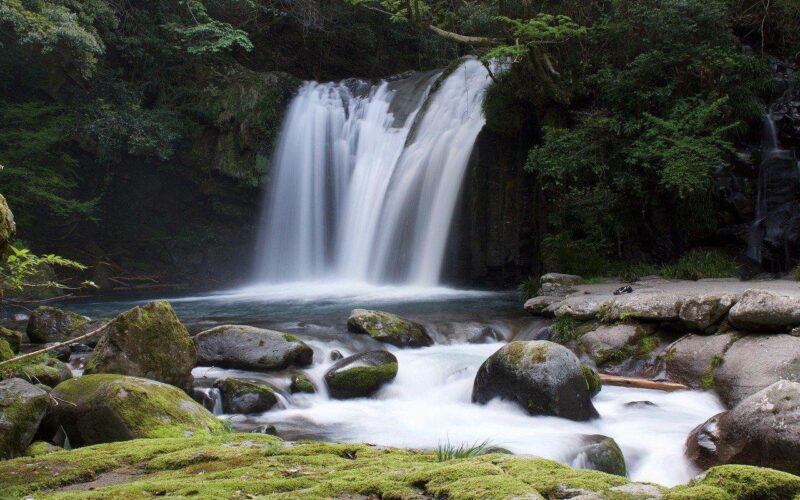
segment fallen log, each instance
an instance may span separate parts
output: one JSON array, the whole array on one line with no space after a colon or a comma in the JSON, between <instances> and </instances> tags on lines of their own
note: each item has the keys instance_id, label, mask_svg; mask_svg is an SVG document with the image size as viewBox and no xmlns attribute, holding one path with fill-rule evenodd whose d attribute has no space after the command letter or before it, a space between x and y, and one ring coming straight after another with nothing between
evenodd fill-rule
<instances>
[{"instance_id":1,"label":"fallen log","mask_svg":"<svg viewBox=\"0 0 800 500\"><path fill-rule=\"evenodd\" d=\"M13 358L0 362L0 368L4 365L13 363L55 350L59 348L80 342L101 332L104 328L110 324L110 320L91 331L63 342L52 344L45 348L24 354L19 355Z\"/></svg>"},{"instance_id":2,"label":"fallen log","mask_svg":"<svg viewBox=\"0 0 800 500\"><path fill-rule=\"evenodd\" d=\"M670 382L664 382L641 378L627 377L604 374L598 374L603 385L628 387L663 391L670 392L691 389L687 386L682 384Z\"/></svg>"}]
</instances>

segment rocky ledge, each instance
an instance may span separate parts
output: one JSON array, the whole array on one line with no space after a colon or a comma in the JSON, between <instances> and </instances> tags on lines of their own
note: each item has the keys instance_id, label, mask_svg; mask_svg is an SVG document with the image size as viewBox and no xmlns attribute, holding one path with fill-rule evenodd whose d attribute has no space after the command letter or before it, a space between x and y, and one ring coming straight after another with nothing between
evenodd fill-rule
<instances>
[{"instance_id":1,"label":"rocky ledge","mask_svg":"<svg viewBox=\"0 0 800 500\"><path fill-rule=\"evenodd\" d=\"M676 499L791 498L800 493L800 476L751 466L722 466L713 468L687 484L669 489L658 485L632 482L624 477L595 471L576 469L542 458L494 454L462 459L440 460L435 452L383 448L368 445L301 442L285 442L274 436L229 433L210 436L164 439L150 439L107 444L67 451L53 451L44 447L35 448L29 457L0 462L0 491L12 498L57 496L61 498L134 498L155 496L205 498L385 498L403 499L434 498L464 499L553 498Z\"/></svg>"}]
</instances>

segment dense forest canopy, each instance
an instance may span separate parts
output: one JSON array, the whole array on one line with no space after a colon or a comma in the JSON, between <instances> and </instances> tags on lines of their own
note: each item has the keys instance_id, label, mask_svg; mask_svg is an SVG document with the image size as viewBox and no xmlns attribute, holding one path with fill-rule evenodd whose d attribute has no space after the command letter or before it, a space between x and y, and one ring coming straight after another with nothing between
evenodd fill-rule
<instances>
[{"instance_id":1,"label":"dense forest canopy","mask_svg":"<svg viewBox=\"0 0 800 500\"><path fill-rule=\"evenodd\" d=\"M722 211L715 179L734 162L736 150L756 137L764 105L780 91L769 66L774 59L797 62L800 57L800 2L796 0L602 0L598 1L334 0L5 0L0 9L0 137L0 184L17 217L20 238L36 249L52 249L92 263L103 262L116 270L151 272L165 267L200 274L210 261L246 250L264 182L269 182L269 158L285 105L300 80L390 76L406 70L442 67L464 53L513 61L509 70L497 74L484 104L489 130L511 137L528 134L528 167L545 199L544 251L552 258L593 248L601 266L618 259L664 261L702 243Z\"/></svg>"}]
</instances>

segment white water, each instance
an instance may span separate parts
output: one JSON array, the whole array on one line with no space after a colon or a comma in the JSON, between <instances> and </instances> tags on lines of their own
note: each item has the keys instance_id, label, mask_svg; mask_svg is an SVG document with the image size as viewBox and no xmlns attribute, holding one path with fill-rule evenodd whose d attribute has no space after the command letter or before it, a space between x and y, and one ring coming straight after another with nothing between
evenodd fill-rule
<instances>
[{"instance_id":1,"label":"white water","mask_svg":"<svg viewBox=\"0 0 800 500\"><path fill-rule=\"evenodd\" d=\"M256 279L263 284L323 280L373 283L397 283L431 286L438 284L448 235L462 182L475 140L485 121L481 111L483 93L490 80L486 69L477 60L467 60L429 96L437 73L419 73L407 79L370 86L364 82L305 83L290 106L273 163L274 168L264 213L256 262Z\"/></svg>"},{"instance_id":2,"label":"white water","mask_svg":"<svg viewBox=\"0 0 800 500\"><path fill-rule=\"evenodd\" d=\"M308 341L314 347L316 363L306 372L321 392L314 395L287 395L284 409L271 411L255 418L236 416L233 420L241 425L275 424L281 434L343 442L365 442L389 446L432 449L441 443L474 443L488 439L494 445L503 447L514 453L537 455L578 466L581 459L575 455L580 434L601 434L613 437L622 448L631 479L656 482L667 486L683 483L698 472L683 455L684 442L692 428L724 409L711 393L692 391L671 393L611 387L605 387L593 401L602 418L589 422L577 422L551 417L530 417L514 404L496 400L485 406L472 404L470 400L474 377L480 364L503 344L471 345L467 344L439 345L424 349L406 350L392 349L399 361L398 377L372 399L334 400L327 398L323 376L330 364L327 354L334 348L347 355L348 351L342 344ZM244 376L242 372L222 370L196 369L195 376ZM653 401L657 406L625 407L627 401ZM282 387L277 378L271 382Z\"/></svg>"}]
</instances>

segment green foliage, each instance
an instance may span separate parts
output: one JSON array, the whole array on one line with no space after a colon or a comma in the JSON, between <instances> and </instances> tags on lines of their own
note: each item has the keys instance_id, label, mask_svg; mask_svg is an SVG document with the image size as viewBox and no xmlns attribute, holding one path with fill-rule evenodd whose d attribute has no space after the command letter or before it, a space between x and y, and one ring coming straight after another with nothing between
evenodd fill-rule
<instances>
[{"instance_id":1,"label":"green foliage","mask_svg":"<svg viewBox=\"0 0 800 500\"><path fill-rule=\"evenodd\" d=\"M576 339L581 335L577 328L577 323L575 319L570 316L561 316L556 319L551 326L552 333L551 340L562 344Z\"/></svg>"},{"instance_id":2,"label":"green foliage","mask_svg":"<svg viewBox=\"0 0 800 500\"><path fill-rule=\"evenodd\" d=\"M437 447L436 452L437 462L443 462L455 459L473 458L481 455L502 453L500 454L510 454L509 452L501 448L496 447L490 444L489 440L485 440L481 442L476 441L472 444L463 443L458 445L452 444L448 439L444 444L440 443Z\"/></svg>"},{"instance_id":3,"label":"green foliage","mask_svg":"<svg viewBox=\"0 0 800 500\"><path fill-rule=\"evenodd\" d=\"M43 266L55 266L82 271L87 267L75 261L51 254L38 256L34 254L27 249L10 246L11 254L7 258L6 262L0 265L0 275L3 279L0 283L0 290L12 290L21 291L27 287L54 288L70 288L63 282L52 280L41 283L31 279L40 275ZM89 281L82 283L82 287L95 285Z\"/></svg>"},{"instance_id":4,"label":"green foliage","mask_svg":"<svg viewBox=\"0 0 800 500\"><path fill-rule=\"evenodd\" d=\"M683 255L679 260L671 264L664 265L659 273L662 277L674 279L697 280L707 278L729 278L738 276L738 266L736 261L720 252L716 251L693 250Z\"/></svg>"},{"instance_id":5,"label":"green foliage","mask_svg":"<svg viewBox=\"0 0 800 500\"><path fill-rule=\"evenodd\" d=\"M800 265L798 265L793 268L790 273L791 278L796 281L800 281Z\"/></svg>"},{"instance_id":6,"label":"green foliage","mask_svg":"<svg viewBox=\"0 0 800 500\"><path fill-rule=\"evenodd\" d=\"M246 31L236 28L229 23L215 19L210 16L204 3L199 0L183 0L178 3L185 8L192 22L188 25L184 25L173 22L164 25L166 29L175 33L179 38L189 53L195 55L207 55L232 50L237 47L249 52L254 48ZM249 0L243 0L250 4Z\"/></svg>"},{"instance_id":7,"label":"green foliage","mask_svg":"<svg viewBox=\"0 0 800 500\"><path fill-rule=\"evenodd\" d=\"M518 291L521 301L526 301L531 298L536 297L539 293L541 286L540 277L536 276L530 276L518 286Z\"/></svg>"},{"instance_id":8,"label":"green foliage","mask_svg":"<svg viewBox=\"0 0 800 500\"><path fill-rule=\"evenodd\" d=\"M562 42L586 34L588 29L579 25L567 16L544 13L539 13L533 18L524 20L514 19L503 16L498 17L499 20L508 25L511 29L513 44L504 44L494 47L482 57L486 61L494 59L518 61L530 54L532 50L543 45Z\"/></svg>"}]
</instances>

